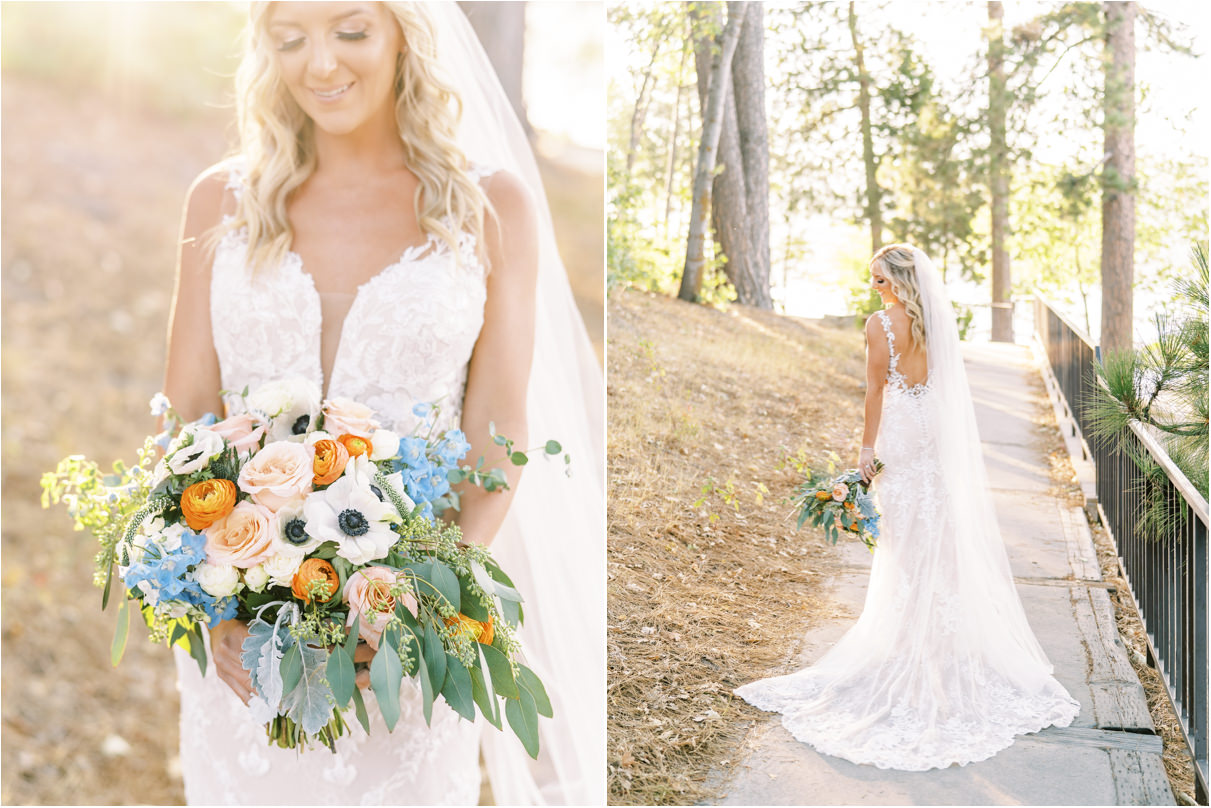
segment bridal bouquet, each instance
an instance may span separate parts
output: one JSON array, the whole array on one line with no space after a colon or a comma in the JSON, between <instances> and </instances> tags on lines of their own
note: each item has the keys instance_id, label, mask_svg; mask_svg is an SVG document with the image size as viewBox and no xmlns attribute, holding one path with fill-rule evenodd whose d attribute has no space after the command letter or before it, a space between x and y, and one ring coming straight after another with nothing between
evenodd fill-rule
<instances>
[{"instance_id":1,"label":"bridal bouquet","mask_svg":"<svg viewBox=\"0 0 1211 808\"><path fill-rule=\"evenodd\" d=\"M355 678L354 652L360 640L376 650L368 675L388 730L399 720L402 677L419 682L426 721L438 696L469 721L479 712L500 730L503 717L531 756L538 757L538 715L552 717L551 705L541 680L518 659L520 648L513 631L523 621L522 598L484 546L462 544L459 529L436 518L459 503L451 485L466 481L494 491L508 486L502 470L458 464L470 447L459 429L435 434L436 407L422 403L412 410L422 423L406 437L379 427L370 408L346 399L321 400L315 384L301 380L270 383L242 396L243 411L218 422L213 415L184 424L161 394L152 400L152 413L167 416L163 458L155 462L155 438L147 438L133 468L118 462L109 476L78 454L43 476L43 505L65 501L78 529L89 529L99 541L95 578L107 606L116 573L123 593L111 655L117 665L128 635L131 604L140 610L153 640L183 646L205 674L207 659L201 627L237 617L250 625L241 656L255 692L249 708L266 726L270 741L287 748L323 743L330 748L347 727L347 709L369 731L368 715ZM515 465L527 462L527 454L493 431L493 439ZM550 440L542 451L556 455L562 447Z\"/></svg>"},{"instance_id":2,"label":"bridal bouquet","mask_svg":"<svg viewBox=\"0 0 1211 808\"><path fill-rule=\"evenodd\" d=\"M797 529L810 520L813 526L821 527L834 545L842 532L855 535L873 552L879 536L879 513L873 497L859 470L851 468L837 475L838 456L830 451L827 473L810 472L808 479L797 489L792 502L799 508ZM882 470L884 464L875 458L875 474Z\"/></svg>"}]
</instances>

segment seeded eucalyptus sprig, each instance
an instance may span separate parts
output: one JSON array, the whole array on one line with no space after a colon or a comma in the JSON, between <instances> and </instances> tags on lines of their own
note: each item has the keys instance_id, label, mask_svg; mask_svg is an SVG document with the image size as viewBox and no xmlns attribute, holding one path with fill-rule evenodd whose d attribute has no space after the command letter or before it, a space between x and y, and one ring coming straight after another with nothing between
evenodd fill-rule
<instances>
[{"instance_id":1,"label":"seeded eucalyptus sprig","mask_svg":"<svg viewBox=\"0 0 1211 808\"><path fill-rule=\"evenodd\" d=\"M529 453L541 450L545 455L557 455L563 451L561 444L555 440L548 440L544 445L524 450L516 450L514 441L503 435L496 432L494 422L489 423L489 432L494 444L504 448L504 456L498 459L485 471L488 461L481 455L474 466L465 465L448 472L447 478L452 485L467 482L480 486L486 491L506 490L510 488L503 468L498 465L506 460L516 466L525 466L529 461ZM570 454L564 452L564 463L569 466L569 475L571 461ZM458 508L457 496L453 507Z\"/></svg>"}]
</instances>

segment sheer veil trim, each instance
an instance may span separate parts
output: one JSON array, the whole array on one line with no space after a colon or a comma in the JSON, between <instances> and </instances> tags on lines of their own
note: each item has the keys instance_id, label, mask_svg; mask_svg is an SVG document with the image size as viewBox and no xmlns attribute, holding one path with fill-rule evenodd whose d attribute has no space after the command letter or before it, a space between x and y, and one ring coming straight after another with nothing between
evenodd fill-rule
<instances>
[{"instance_id":1,"label":"sheer veil trim","mask_svg":"<svg viewBox=\"0 0 1211 808\"><path fill-rule=\"evenodd\" d=\"M529 663L548 684L556 719L540 721L542 755L532 762L512 734L484 730L481 744L497 804L600 804L605 794L605 750L604 391L603 374L574 301L557 247L545 192L531 148L490 63L465 16L455 3L430 3L427 7L433 19L442 68L463 102L458 142L471 163L508 171L526 182L537 207L539 238L535 347L528 391L528 428L531 442L557 438L572 456L572 476L565 476L563 463L539 460L527 466L506 521L492 549L524 595L527 623L521 635Z\"/></svg>"}]
</instances>

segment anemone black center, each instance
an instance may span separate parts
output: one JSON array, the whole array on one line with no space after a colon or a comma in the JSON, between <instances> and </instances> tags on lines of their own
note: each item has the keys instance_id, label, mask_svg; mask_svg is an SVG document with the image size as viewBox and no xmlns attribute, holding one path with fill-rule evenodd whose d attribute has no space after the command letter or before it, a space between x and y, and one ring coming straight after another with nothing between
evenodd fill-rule
<instances>
[{"instance_id":1,"label":"anemone black center","mask_svg":"<svg viewBox=\"0 0 1211 808\"><path fill-rule=\"evenodd\" d=\"M295 420L292 426L292 434L299 435L305 433L310 423L310 414L303 414Z\"/></svg>"},{"instance_id":2,"label":"anemone black center","mask_svg":"<svg viewBox=\"0 0 1211 808\"><path fill-rule=\"evenodd\" d=\"M380 501L386 501L383 493L379 487L371 483L370 488L372 491Z\"/></svg>"},{"instance_id":3,"label":"anemone black center","mask_svg":"<svg viewBox=\"0 0 1211 808\"><path fill-rule=\"evenodd\" d=\"M351 536L361 536L368 532L369 528L369 523L365 516L359 511L352 509L347 509L338 514L338 525L345 534Z\"/></svg>"},{"instance_id":4,"label":"anemone black center","mask_svg":"<svg viewBox=\"0 0 1211 808\"><path fill-rule=\"evenodd\" d=\"M284 534L287 541L296 545L302 545L308 541L308 537L305 530L305 522L300 518L294 518L289 521L285 527Z\"/></svg>"}]
</instances>

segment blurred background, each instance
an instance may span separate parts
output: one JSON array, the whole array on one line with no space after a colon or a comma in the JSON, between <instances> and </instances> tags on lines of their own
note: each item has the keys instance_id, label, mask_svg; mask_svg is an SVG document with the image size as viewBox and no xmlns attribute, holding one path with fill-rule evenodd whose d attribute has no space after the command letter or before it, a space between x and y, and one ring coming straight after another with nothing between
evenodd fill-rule
<instances>
[{"instance_id":1,"label":"blurred background","mask_svg":"<svg viewBox=\"0 0 1211 808\"><path fill-rule=\"evenodd\" d=\"M230 79L237 63L246 3L1 3L0 217L2 416L2 605L3 609L1 803L182 803L177 753L178 707L171 653L144 640L138 625L120 667L111 669L108 652L116 612L100 612L100 592L92 586L93 540L72 531L64 509L41 510L39 477L66 454L81 453L104 464L112 458L134 459L134 449L154 426L146 401L160 389L179 220L185 192L195 175L225 155L235 138ZM604 86L602 68L603 5L597 3L461 3L482 36L533 136L569 278L600 358L602 349Z\"/></svg>"}]
</instances>

